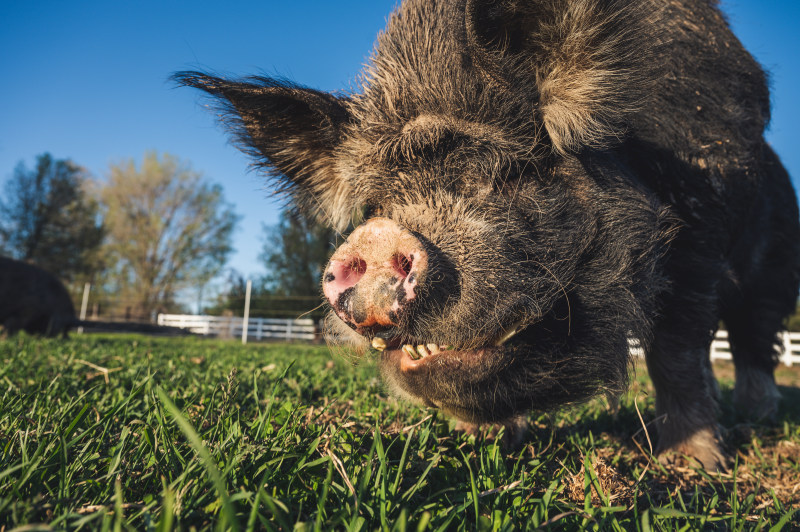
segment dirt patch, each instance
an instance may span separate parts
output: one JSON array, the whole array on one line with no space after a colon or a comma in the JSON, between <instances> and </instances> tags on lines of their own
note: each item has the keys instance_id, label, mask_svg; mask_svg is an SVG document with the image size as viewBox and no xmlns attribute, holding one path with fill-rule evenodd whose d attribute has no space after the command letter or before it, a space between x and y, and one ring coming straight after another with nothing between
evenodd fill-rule
<instances>
[{"instance_id":1,"label":"dirt patch","mask_svg":"<svg viewBox=\"0 0 800 532\"><path fill-rule=\"evenodd\" d=\"M591 501L593 506L626 503L632 502L634 481L624 476L614 467L608 464L600 455L604 454L602 448L595 456L585 457L584 462L579 471L567 478L565 494L572 501L578 503L585 501L587 496L591 493ZM590 467L587 475L587 465Z\"/></svg>"},{"instance_id":2,"label":"dirt patch","mask_svg":"<svg viewBox=\"0 0 800 532\"><path fill-rule=\"evenodd\" d=\"M800 509L800 443L787 439L780 429L742 425L729 430L726 440L735 449L740 449L732 457L731 469L723 473L704 472L679 461L671 464L658 463L642 453L615 442L610 445L597 447L595 455L590 457L593 474L586 475L586 459L581 469L569 478L565 495L574 502L583 502L590 489L592 505L605 504L627 505L632 508L636 499L665 503L679 496L686 501L691 500L699 490L707 500L717 494L720 498L718 511L732 511L726 494L735 492L739 502L753 495L753 510L760 510L779 501L787 508Z\"/></svg>"}]
</instances>

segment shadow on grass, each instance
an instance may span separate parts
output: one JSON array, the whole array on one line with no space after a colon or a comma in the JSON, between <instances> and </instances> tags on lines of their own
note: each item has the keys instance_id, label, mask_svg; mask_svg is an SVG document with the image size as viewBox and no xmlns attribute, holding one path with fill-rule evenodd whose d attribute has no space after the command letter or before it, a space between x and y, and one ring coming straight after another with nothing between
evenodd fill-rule
<instances>
[{"instance_id":1,"label":"shadow on grass","mask_svg":"<svg viewBox=\"0 0 800 532\"><path fill-rule=\"evenodd\" d=\"M778 389L782 397L779 412L779 418L781 419L785 418L793 421L800 422L800 388L787 386L780 386L779 384Z\"/></svg>"}]
</instances>

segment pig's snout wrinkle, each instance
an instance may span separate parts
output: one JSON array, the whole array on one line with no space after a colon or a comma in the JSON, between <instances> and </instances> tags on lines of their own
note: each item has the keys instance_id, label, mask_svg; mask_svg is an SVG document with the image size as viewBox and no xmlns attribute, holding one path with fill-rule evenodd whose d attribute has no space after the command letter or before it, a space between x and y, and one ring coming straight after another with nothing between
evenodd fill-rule
<instances>
[{"instance_id":1,"label":"pig's snout wrinkle","mask_svg":"<svg viewBox=\"0 0 800 532\"><path fill-rule=\"evenodd\" d=\"M413 301L417 299L419 289L424 282L428 268L428 255L419 239L408 230L388 218L374 218L359 226L331 258L323 276L323 292L338 316L359 332L373 331L397 326Z\"/></svg>"}]
</instances>

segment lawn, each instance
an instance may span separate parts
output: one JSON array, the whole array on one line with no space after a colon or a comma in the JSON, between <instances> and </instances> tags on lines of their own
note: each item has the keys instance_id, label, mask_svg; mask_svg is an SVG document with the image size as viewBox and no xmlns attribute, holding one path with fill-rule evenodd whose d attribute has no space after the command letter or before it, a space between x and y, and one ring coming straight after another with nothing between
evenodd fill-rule
<instances>
[{"instance_id":1,"label":"lawn","mask_svg":"<svg viewBox=\"0 0 800 532\"><path fill-rule=\"evenodd\" d=\"M778 374L785 402L779 424L758 426L737 418L730 405L731 366L718 366L724 398L721 415L735 467L725 474L711 474L684 466L662 466L649 456L648 432L641 425L653 419L653 394L645 371L640 368L617 414L610 413L603 399L550 414L531 414L531 433L522 449L508 452L489 433L476 436L452 431L454 422L437 412L407 405L387 396L371 361L356 366L331 356L325 347L304 345L240 345L232 341L124 336L76 335L65 341L20 337L0 341L0 531L62 529L154 530L189 529L508 530L512 529L685 530L787 530L800 527L800 415L799 370L782 368Z\"/></svg>"}]
</instances>

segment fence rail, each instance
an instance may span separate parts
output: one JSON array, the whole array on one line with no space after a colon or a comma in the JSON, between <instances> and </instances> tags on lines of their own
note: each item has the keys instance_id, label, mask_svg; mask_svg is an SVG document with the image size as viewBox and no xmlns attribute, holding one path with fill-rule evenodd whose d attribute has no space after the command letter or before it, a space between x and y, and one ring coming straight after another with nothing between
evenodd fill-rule
<instances>
[{"instance_id":1,"label":"fence rail","mask_svg":"<svg viewBox=\"0 0 800 532\"><path fill-rule=\"evenodd\" d=\"M786 366L791 366L794 364L800 364L800 333L792 332L784 332L779 335L779 339L784 349L778 361ZM728 339L728 332L725 330L719 330L711 344L710 354L711 360L732 360L732 356ZM629 342L631 350L631 354L639 357L643 357L644 353L637 340L631 339Z\"/></svg>"},{"instance_id":2,"label":"fence rail","mask_svg":"<svg viewBox=\"0 0 800 532\"><path fill-rule=\"evenodd\" d=\"M783 352L778 360L786 366L791 366L794 364L800 364L800 333L792 332L784 332L780 334L779 339L782 344ZM718 331L711 347L711 356L712 360L718 359L731 360L732 358L728 341L728 331Z\"/></svg>"},{"instance_id":3,"label":"fence rail","mask_svg":"<svg viewBox=\"0 0 800 532\"><path fill-rule=\"evenodd\" d=\"M237 338L242 336L244 319L240 317L223 317L200 315L159 314L157 320L158 325L176 327L186 329L196 334L210 335ZM269 339L300 340L313 340L317 339L316 328L313 319L284 319L248 318L247 337L254 340Z\"/></svg>"},{"instance_id":4,"label":"fence rail","mask_svg":"<svg viewBox=\"0 0 800 532\"><path fill-rule=\"evenodd\" d=\"M158 314L158 325L182 328L197 334L231 337L238 337L242 335L243 327L243 317L222 317L199 315ZM313 319L284 319L250 318L248 322L247 337L258 340L267 338L291 340L314 340L318 338L318 332ZM784 332L778 337L784 349L778 361L787 366L800 364L800 333ZM712 360L732 360L727 331L723 330L717 332L711 346L710 355ZM642 357L644 353L637 340L630 339L631 355Z\"/></svg>"}]
</instances>

